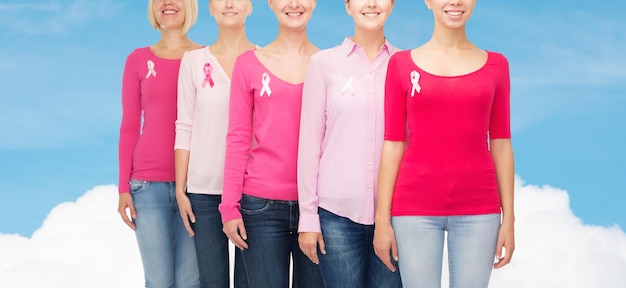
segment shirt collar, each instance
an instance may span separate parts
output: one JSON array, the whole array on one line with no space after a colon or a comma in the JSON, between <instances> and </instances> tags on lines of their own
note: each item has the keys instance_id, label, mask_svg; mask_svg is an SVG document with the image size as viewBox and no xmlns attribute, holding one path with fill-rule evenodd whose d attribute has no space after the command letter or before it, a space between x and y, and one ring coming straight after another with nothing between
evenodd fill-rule
<instances>
[{"instance_id":1,"label":"shirt collar","mask_svg":"<svg viewBox=\"0 0 626 288\"><path fill-rule=\"evenodd\" d=\"M344 52L346 56L350 56L356 49L358 47L359 47L357 44L352 41L350 37L346 37L341 45L341 47ZM388 53L386 54L390 54L390 45L386 38L385 37L385 41L382 47L381 46L381 51Z\"/></svg>"}]
</instances>

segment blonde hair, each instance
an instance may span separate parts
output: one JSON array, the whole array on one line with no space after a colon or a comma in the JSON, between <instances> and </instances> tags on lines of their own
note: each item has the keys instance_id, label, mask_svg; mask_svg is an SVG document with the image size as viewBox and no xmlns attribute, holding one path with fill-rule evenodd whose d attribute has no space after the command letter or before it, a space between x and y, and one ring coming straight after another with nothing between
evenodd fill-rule
<instances>
[{"instance_id":1,"label":"blonde hair","mask_svg":"<svg viewBox=\"0 0 626 288\"><path fill-rule=\"evenodd\" d=\"M189 30L195 23L197 19L198 15L198 5L197 0L184 0L185 12L185 21L182 28L185 35ZM155 0L149 0L148 5L148 18L151 25L154 29L159 30L161 29L153 9Z\"/></svg>"}]
</instances>

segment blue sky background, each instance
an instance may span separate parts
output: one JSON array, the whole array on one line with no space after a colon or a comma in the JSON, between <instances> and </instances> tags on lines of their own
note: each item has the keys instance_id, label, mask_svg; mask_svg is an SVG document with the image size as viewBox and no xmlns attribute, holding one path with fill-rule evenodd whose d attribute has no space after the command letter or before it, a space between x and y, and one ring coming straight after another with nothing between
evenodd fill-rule
<instances>
[{"instance_id":1,"label":"blue sky background","mask_svg":"<svg viewBox=\"0 0 626 288\"><path fill-rule=\"evenodd\" d=\"M70 0L0 0L0 125L0 234L17 233L28 237L39 227L49 211L60 203L74 200L96 185L117 184L117 146L121 109L121 77L125 58L134 48L150 45L158 41L159 33L151 29L146 16L146 1ZM626 71L626 31L626 20L619 9L611 8L624 6L618 0L604 1L601 5L588 1L570 1L566 3L534 0L522 1L479 0L467 29L470 39L481 48L502 53L508 57L511 69L513 142L516 155L516 173L528 184L554 186L568 191L573 211L585 224L626 227L626 191L622 185L626 172ZM432 14L421 1L398 0L386 27L386 35L391 43L403 49L413 48L428 40L432 29ZM352 33L352 23L339 0L319 0L318 6L310 23L309 34L312 41L321 48L335 46ZM259 45L266 45L276 36L276 22L265 1L254 0L254 12L248 21L249 38ZM216 38L215 26L207 11L207 1L200 1L199 21L190 32L190 37L200 44L211 44Z\"/></svg>"}]
</instances>

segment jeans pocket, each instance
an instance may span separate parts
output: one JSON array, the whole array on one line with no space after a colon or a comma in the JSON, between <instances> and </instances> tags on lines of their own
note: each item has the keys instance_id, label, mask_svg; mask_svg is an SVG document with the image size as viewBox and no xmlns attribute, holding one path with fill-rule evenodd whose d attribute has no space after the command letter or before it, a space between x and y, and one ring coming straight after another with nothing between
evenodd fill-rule
<instances>
[{"instance_id":1,"label":"jeans pocket","mask_svg":"<svg viewBox=\"0 0 626 288\"><path fill-rule=\"evenodd\" d=\"M271 200L264 199L256 197L250 196L243 194L240 202L241 208L241 213L246 213L244 214L251 215L258 214L268 209L271 204Z\"/></svg>"},{"instance_id":2,"label":"jeans pocket","mask_svg":"<svg viewBox=\"0 0 626 288\"><path fill-rule=\"evenodd\" d=\"M130 190L131 194L135 194L139 193L144 190L149 186L149 182L147 181L131 179L129 183L130 185Z\"/></svg>"}]
</instances>

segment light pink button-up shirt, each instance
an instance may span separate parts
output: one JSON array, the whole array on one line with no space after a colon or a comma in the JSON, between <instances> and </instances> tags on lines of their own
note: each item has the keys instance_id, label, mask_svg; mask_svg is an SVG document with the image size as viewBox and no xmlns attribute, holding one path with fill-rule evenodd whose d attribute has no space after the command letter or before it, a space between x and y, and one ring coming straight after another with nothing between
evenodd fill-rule
<instances>
[{"instance_id":1,"label":"light pink button-up shirt","mask_svg":"<svg viewBox=\"0 0 626 288\"><path fill-rule=\"evenodd\" d=\"M387 67L390 56L399 50L386 42L374 60L370 61L361 48L347 37L340 46L318 52L310 60L304 85L298 156L298 196L300 211L299 232L321 232L318 211L319 207L360 224L373 225L374 219L378 171L383 141L384 123L384 92Z\"/></svg>"}]
</instances>

